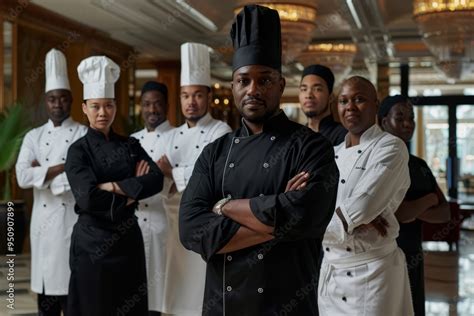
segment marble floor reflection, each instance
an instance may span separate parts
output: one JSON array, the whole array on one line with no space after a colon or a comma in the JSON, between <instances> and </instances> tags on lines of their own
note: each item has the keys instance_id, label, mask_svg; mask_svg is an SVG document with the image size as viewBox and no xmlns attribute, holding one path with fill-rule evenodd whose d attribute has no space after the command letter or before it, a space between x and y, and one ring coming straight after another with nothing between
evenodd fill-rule
<instances>
[{"instance_id":1,"label":"marble floor reflection","mask_svg":"<svg viewBox=\"0 0 474 316\"><path fill-rule=\"evenodd\" d=\"M449 247L447 243L441 242L428 242L424 243L423 247L425 251L425 275L426 297L426 315L429 316L470 316L474 315L474 231L461 231L461 238L459 244L459 251L449 251Z\"/></svg>"},{"instance_id":2,"label":"marble floor reflection","mask_svg":"<svg viewBox=\"0 0 474 316\"><path fill-rule=\"evenodd\" d=\"M458 251L449 251L448 245L443 242L427 242L423 245L425 252L425 266L426 306L427 316L474 316L474 231L462 231ZM30 316L37 315L36 302L36 295L29 290L29 266L30 258L26 255L15 256L15 310L7 308L7 295L6 291L8 287L7 279L8 271L7 257L1 257L0 266L0 316L7 316L13 315Z\"/></svg>"}]
</instances>

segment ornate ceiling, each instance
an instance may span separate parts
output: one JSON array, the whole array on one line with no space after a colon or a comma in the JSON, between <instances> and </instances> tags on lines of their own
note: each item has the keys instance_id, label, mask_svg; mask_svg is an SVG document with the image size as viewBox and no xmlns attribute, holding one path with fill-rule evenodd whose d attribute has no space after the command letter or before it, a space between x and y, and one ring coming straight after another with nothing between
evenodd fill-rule
<instances>
[{"instance_id":1,"label":"ornate ceiling","mask_svg":"<svg viewBox=\"0 0 474 316\"><path fill-rule=\"evenodd\" d=\"M230 0L81 0L34 0L33 2L48 9L108 33L112 37L138 48L141 60L179 60L179 45L188 41L201 42L213 47L212 61L213 75L215 79L224 83L229 79L230 73L228 62L232 53L230 40L228 36L235 8L248 1ZM424 89L437 88L446 94L462 94L464 88L472 87L474 83L474 74L469 70L463 80L458 81L454 84L435 68L434 58L423 42L416 23L413 18L413 3L409 0L353 0L313 1L293 0L288 2L314 6L317 8L316 28L311 35L311 43L356 43L357 50L352 67L351 74L360 74L375 80L377 63L388 63L390 67L390 81L393 86L399 85L399 63L410 63L410 80L412 93L421 95ZM288 82L287 94L295 94L302 66L296 61L287 65L284 69Z\"/></svg>"}]
</instances>

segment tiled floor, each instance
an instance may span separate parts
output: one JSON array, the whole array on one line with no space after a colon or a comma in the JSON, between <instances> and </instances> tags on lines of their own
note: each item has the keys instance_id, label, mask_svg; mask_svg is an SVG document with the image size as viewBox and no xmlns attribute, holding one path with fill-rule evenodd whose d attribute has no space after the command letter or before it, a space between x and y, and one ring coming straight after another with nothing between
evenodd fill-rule
<instances>
[{"instance_id":1,"label":"tiled floor","mask_svg":"<svg viewBox=\"0 0 474 316\"><path fill-rule=\"evenodd\" d=\"M462 231L459 247L459 252L449 252L447 244L440 242L430 242L424 244L425 254L425 275L427 295L427 316L474 316L474 231ZM29 316L37 315L36 308L36 296L29 291L29 256L24 256L15 257L15 310L7 309L7 300L6 290L8 285L6 279L8 272L7 257L0 257L0 316L16 315Z\"/></svg>"},{"instance_id":2,"label":"tiled floor","mask_svg":"<svg viewBox=\"0 0 474 316\"><path fill-rule=\"evenodd\" d=\"M453 316L457 315L462 316L470 316L474 315L474 231L462 231L459 246L459 252L449 252L447 243L440 242L429 242L424 244L424 249L426 250L425 261L426 311L428 316ZM467 226L473 223L466 223L462 226Z\"/></svg>"}]
</instances>

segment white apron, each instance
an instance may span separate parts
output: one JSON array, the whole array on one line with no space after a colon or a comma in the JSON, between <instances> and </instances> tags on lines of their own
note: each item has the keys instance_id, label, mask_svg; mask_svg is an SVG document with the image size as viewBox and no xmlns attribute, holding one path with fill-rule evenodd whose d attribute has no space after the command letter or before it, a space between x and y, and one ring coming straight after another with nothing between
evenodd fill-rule
<instances>
[{"instance_id":1,"label":"white apron","mask_svg":"<svg viewBox=\"0 0 474 316\"><path fill-rule=\"evenodd\" d=\"M367 260L362 263L353 263L349 262L337 264L323 259L320 272L318 296L318 303L320 316L328 315L335 316L339 315L376 316L385 315L389 316L414 315L411 302L411 295L405 257L401 249L394 244L385 248L371 260Z\"/></svg>"},{"instance_id":2,"label":"white apron","mask_svg":"<svg viewBox=\"0 0 474 316\"><path fill-rule=\"evenodd\" d=\"M164 292L164 279L166 260L166 241L168 230L168 223L165 210L164 209L162 192L165 191L169 190L170 181L165 181L163 191L149 198L139 201L138 210L136 213L139 225L142 232L144 243L147 274L148 298L149 311L161 311ZM139 140L141 145L150 157L156 162L163 153L163 149L156 148L158 143L164 132L173 129L168 120L156 127L155 131L148 132L146 128L138 132L131 135Z\"/></svg>"},{"instance_id":3,"label":"white apron","mask_svg":"<svg viewBox=\"0 0 474 316\"><path fill-rule=\"evenodd\" d=\"M74 211L75 202L65 172L60 174L50 181L44 181L49 167L65 162L68 148L76 140L84 135L88 131L86 127L68 118L59 127L55 127L50 120L45 124L28 132L23 141L16 165L16 173L19 186L24 189L33 188L34 199L30 227L31 259L31 290L36 293L43 293L47 295L67 295L70 274L69 263L69 251L71 235L73 226L77 220L77 215ZM39 163L40 167L31 167L31 162L36 159Z\"/></svg>"},{"instance_id":4,"label":"white apron","mask_svg":"<svg viewBox=\"0 0 474 316\"><path fill-rule=\"evenodd\" d=\"M184 248L179 240L178 215L181 196L191 176L196 161L205 146L220 137L231 131L230 127L221 121L215 120L208 113L198 121L195 127L189 128L186 123L181 126L166 133L164 140L166 154L173 168L173 179L179 192L168 196L165 200L165 207L169 224L169 230L167 240L167 258L165 276L165 291L162 311L167 314L183 316L198 316L202 315L206 270L206 263L199 255Z\"/></svg>"}]
</instances>

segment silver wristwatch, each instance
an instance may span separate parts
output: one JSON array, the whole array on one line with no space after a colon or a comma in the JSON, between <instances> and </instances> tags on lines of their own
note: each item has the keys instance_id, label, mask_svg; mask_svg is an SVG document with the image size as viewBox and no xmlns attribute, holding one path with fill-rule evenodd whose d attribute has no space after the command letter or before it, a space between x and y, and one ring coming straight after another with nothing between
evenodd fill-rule
<instances>
[{"instance_id":1,"label":"silver wristwatch","mask_svg":"<svg viewBox=\"0 0 474 316\"><path fill-rule=\"evenodd\" d=\"M226 203L228 203L231 199L231 197L229 196L226 197L218 201L215 205L213 209L214 213L220 216L222 216L222 209Z\"/></svg>"}]
</instances>

